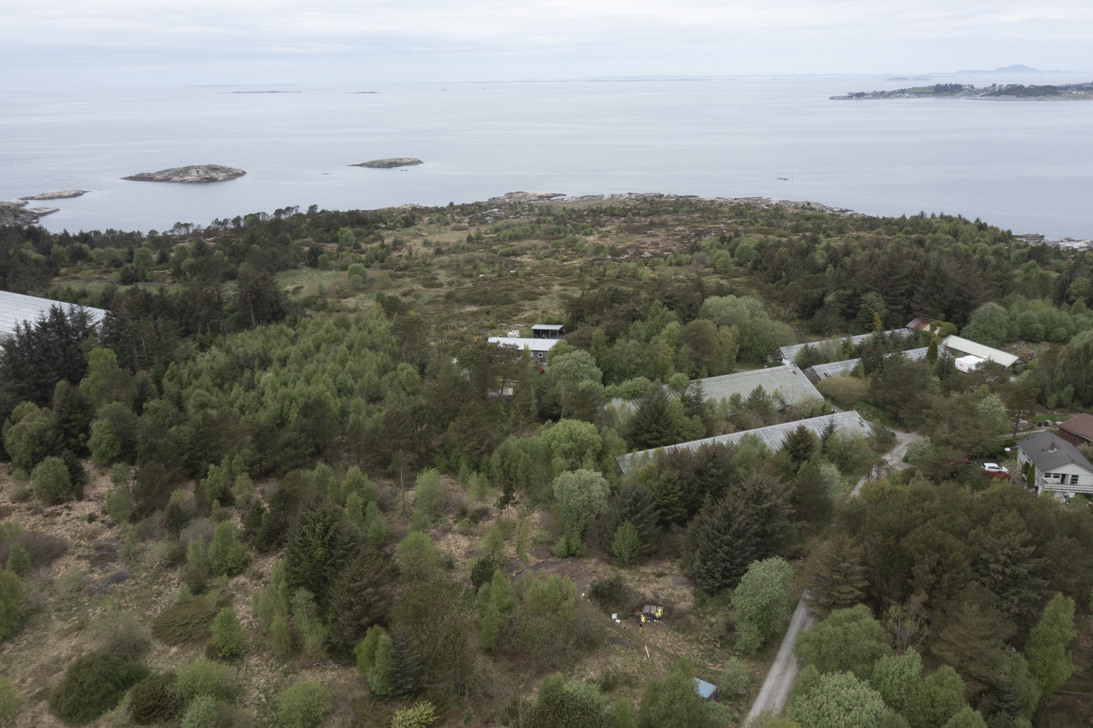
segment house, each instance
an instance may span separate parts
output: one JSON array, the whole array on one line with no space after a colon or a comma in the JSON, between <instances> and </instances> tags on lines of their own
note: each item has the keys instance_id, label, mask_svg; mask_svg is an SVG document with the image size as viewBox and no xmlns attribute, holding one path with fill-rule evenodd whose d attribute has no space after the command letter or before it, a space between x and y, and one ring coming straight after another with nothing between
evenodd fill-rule
<instances>
[{"instance_id":1,"label":"house","mask_svg":"<svg viewBox=\"0 0 1093 728\"><path fill-rule=\"evenodd\" d=\"M962 369L959 363L961 359L969 356L996 363L1008 370L1021 360L1019 356L960 337L951 334L942 341L942 346L946 354L953 357L957 360L957 367L962 371L969 371L979 366L982 362L975 362L969 359Z\"/></svg>"},{"instance_id":2,"label":"house","mask_svg":"<svg viewBox=\"0 0 1093 728\"><path fill-rule=\"evenodd\" d=\"M532 326L532 338L541 339L558 339L565 335L564 327L561 325L550 325L538 324Z\"/></svg>"},{"instance_id":3,"label":"house","mask_svg":"<svg viewBox=\"0 0 1093 728\"><path fill-rule=\"evenodd\" d=\"M1093 440L1093 415L1087 414L1081 414L1059 425L1059 436L1076 446L1081 446L1090 444Z\"/></svg>"},{"instance_id":4,"label":"house","mask_svg":"<svg viewBox=\"0 0 1093 728\"><path fill-rule=\"evenodd\" d=\"M24 323L33 325L39 317L47 314L52 306L60 306L66 310L78 307L70 303L3 291L0 291L0 340L14 333L17 325ZM107 312L102 309L87 307L83 307L95 324L101 323Z\"/></svg>"},{"instance_id":5,"label":"house","mask_svg":"<svg viewBox=\"0 0 1093 728\"><path fill-rule=\"evenodd\" d=\"M1026 465L1035 472L1031 483L1037 493L1048 491L1058 498L1066 500L1078 492L1093 495L1093 465L1079 452L1075 446L1055 433L1040 432L1018 441L1018 463L1024 473Z\"/></svg>"},{"instance_id":6,"label":"house","mask_svg":"<svg viewBox=\"0 0 1093 728\"><path fill-rule=\"evenodd\" d=\"M516 337L488 337L488 342L515 349L520 352L527 351L530 359L538 363L541 367L545 367L547 362L547 354L561 339L524 338Z\"/></svg>"}]
</instances>

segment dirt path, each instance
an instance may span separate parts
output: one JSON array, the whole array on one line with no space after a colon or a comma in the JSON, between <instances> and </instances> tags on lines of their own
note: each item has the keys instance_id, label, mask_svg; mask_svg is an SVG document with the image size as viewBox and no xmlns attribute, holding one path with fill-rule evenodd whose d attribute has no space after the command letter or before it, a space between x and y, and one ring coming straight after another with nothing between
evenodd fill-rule
<instances>
[{"instance_id":1,"label":"dirt path","mask_svg":"<svg viewBox=\"0 0 1093 728\"><path fill-rule=\"evenodd\" d=\"M790 693L799 671L792 649L798 633L814 625L817 619L807 611L807 591L798 603L780 647L757 697L748 714L749 720L763 712L781 713L785 707ZM908 467L902 460L911 441L917 437L915 433L894 431L896 442L893 447L872 470L857 483L850 493L850 497L856 497L865 482L881 477L890 470Z\"/></svg>"}]
</instances>

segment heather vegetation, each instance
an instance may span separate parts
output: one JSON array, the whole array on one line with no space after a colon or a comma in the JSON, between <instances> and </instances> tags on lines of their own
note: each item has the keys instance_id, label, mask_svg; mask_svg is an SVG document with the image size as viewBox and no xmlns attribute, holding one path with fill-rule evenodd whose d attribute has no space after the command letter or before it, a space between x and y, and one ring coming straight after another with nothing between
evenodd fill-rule
<instances>
[{"instance_id":1,"label":"heather vegetation","mask_svg":"<svg viewBox=\"0 0 1093 728\"><path fill-rule=\"evenodd\" d=\"M650 198L576 203L495 203L343 213L290 209L147 234L0 228L1 287L104 308L109 314L96 331L85 316L56 309L0 344L0 567L0 722L31 726L55 717L72 724L290 725L739 726L803 588L822 621L796 644L803 671L785 718L764 718L763 725L836 726L1080 725L1089 720L1093 522L1088 500L1036 498L1019 483L988 479L964 458L1004 460L1015 435L1030 421L1064 418L1093 404L1093 255L1031 245L987 224L949 217L869 218L770 204ZM865 343L822 343L802 351L800 365L859 357L855 370L821 382L822 399L789 405L776 391L713 400L696 379L765 367L780 345L870 333ZM615 458L625 453L829 414L854 408L873 424L873 437L798 427L776 451L756 437L658 453L622 473ZM958 372L931 335L883 336L917 315L950 332L1024 355L1019 369ZM539 323L564 324L567 333L545 363L486 340ZM905 469L883 472L873 467L894 442L887 428L918 432ZM703 703L693 691L694 677L722 686L718 701ZM644 605L662 606L662 619L638 628ZM896 353L913 345L933 352L914 362Z\"/></svg>"}]
</instances>

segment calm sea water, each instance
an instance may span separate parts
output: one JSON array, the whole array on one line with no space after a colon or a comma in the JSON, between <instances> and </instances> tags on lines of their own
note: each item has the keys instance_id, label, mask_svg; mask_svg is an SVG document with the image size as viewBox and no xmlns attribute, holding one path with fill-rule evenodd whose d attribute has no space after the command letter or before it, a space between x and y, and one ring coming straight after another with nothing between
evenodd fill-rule
<instances>
[{"instance_id":1,"label":"calm sea water","mask_svg":"<svg viewBox=\"0 0 1093 728\"><path fill-rule=\"evenodd\" d=\"M76 187L91 191L82 198L38 203L62 209L41 221L49 229L168 229L177 222L206 224L215 219L293 206L332 209L373 208L409 203L433 205L480 200L517 190L578 195L627 192L660 192L718 197L756 196L815 201L877 215L943 212L982 220L1021 233L1042 233L1051 238L1093 238L1093 102L931 100L829 101L831 95L915 84L874 78L815 77L709 80L397 85L376 87L192 88L122 92L0 93L0 200ZM193 186L122 181L125 175L199 163L217 163L245 169L247 176L227 183ZM425 165L380 171L348 165L394 155L419 157ZM1045 78L963 78L977 86L997 82L1045 83ZM282 93L243 93L239 91L278 90ZM1057 83L1085 80L1055 77Z\"/></svg>"}]
</instances>

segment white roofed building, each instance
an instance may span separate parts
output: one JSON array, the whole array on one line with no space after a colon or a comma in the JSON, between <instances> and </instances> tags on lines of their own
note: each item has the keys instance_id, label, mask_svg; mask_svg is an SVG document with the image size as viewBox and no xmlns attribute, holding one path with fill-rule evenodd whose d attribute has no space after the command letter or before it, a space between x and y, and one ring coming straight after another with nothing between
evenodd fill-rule
<instances>
[{"instance_id":1,"label":"white roofed building","mask_svg":"<svg viewBox=\"0 0 1093 728\"><path fill-rule=\"evenodd\" d=\"M651 462L659 451L671 452L680 449L695 451L706 444L732 444L748 436L758 438L769 448L774 451L781 449L787 437L801 425L819 438L830 425L838 433L856 433L869 437L872 433L872 427L854 410L827 415L697 440L641 451L616 457L620 470L625 473Z\"/></svg>"},{"instance_id":2,"label":"white roofed building","mask_svg":"<svg viewBox=\"0 0 1093 728\"><path fill-rule=\"evenodd\" d=\"M943 340L942 344L948 354L959 360L970 355L979 359L993 362L1008 370L1021 359L1016 355L963 338L951 334ZM969 364L973 363L969 359Z\"/></svg>"},{"instance_id":3,"label":"white roofed building","mask_svg":"<svg viewBox=\"0 0 1093 728\"><path fill-rule=\"evenodd\" d=\"M520 351L527 351L530 358L545 368L547 354L555 345L559 343L560 339L509 337L488 337L488 342Z\"/></svg>"},{"instance_id":4,"label":"white roofed building","mask_svg":"<svg viewBox=\"0 0 1093 728\"><path fill-rule=\"evenodd\" d=\"M95 324L100 324L107 311L98 308L82 307L70 303L20 294L0 290L0 340L14 333L17 325L26 323L32 325L42 316L47 314L52 306L59 306L67 311L72 308L83 308Z\"/></svg>"}]
</instances>

